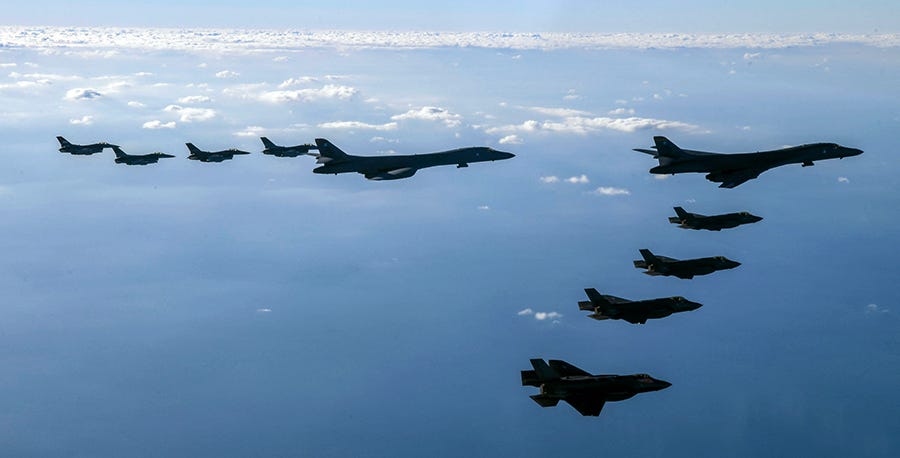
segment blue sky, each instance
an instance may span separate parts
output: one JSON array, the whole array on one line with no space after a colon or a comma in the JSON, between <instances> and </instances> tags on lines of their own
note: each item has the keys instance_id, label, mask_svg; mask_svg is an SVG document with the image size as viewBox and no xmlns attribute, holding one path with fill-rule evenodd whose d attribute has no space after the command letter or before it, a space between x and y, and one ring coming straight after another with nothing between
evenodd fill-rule
<instances>
[{"instance_id":1,"label":"blue sky","mask_svg":"<svg viewBox=\"0 0 900 458\"><path fill-rule=\"evenodd\" d=\"M438 46L377 48L265 46L265 34L249 48L219 44L207 50L177 35L141 35L139 46L111 39L103 46L57 46L66 31L37 28L41 43L0 46L0 132L5 144L0 181L0 292L0 401L4 406L0 449L13 456L292 456L627 455L636 456L759 455L896 456L900 448L896 435L900 302L896 288L900 217L895 133L900 122L897 47L825 41L815 46L724 46L525 49ZM718 189L698 174L657 179L646 172L655 162L630 148L647 147L661 133L685 148L736 153L825 140L866 150L859 158L775 169L733 190ZM406 154L482 144L518 154L510 161L422 170L413 179L377 183L356 175L314 176L312 158L277 158L259 155L261 134L281 144L305 143L321 135L352 154ZM527 398L535 389L520 386L519 374L533 357L564 359L594 373L647 373L673 383L670 389L607 405L600 418L583 418L566 405L544 410ZM586 286L629 299L682 295L705 306L642 326L589 320L576 308ZM644 276L630 265L641 247L672 257L725 255L742 266L690 281ZM748 210L766 219L758 224L716 234L681 230L666 222L676 204L703 214ZM134 153L165 151L179 156L145 168L117 165L109 152L82 158L57 153L56 134L76 142L111 141ZM186 140L208 149L238 147L255 153L216 165L187 161Z\"/></svg>"}]
</instances>

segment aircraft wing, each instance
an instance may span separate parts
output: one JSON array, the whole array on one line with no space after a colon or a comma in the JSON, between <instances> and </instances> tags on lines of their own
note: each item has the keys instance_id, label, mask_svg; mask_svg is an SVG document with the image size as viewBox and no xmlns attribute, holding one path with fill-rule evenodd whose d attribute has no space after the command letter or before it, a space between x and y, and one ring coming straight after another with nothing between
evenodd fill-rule
<instances>
[{"instance_id":1,"label":"aircraft wing","mask_svg":"<svg viewBox=\"0 0 900 458\"><path fill-rule=\"evenodd\" d=\"M599 416L605 403L605 402L600 396L581 395L579 396L571 396L564 399L564 401L568 403L580 413L584 416Z\"/></svg>"},{"instance_id":2,"label":"aircraft wing","mask_svg":"<svg viewBox=\"0 0 900 458\"><path fill-rule=\"evenodd\" d=\"M563 377L572 376L590 376L591 374L564 361L558 360L549 360L548 362L549 366L557 372Z\"/></svg>"},{"instance_id":3,"label":"aircraft wing","mask_svg":"<svg viewBox=\"0 0 900 458\"><path fill-rule=\"evenodd\" d=\"M769 168L746 168L742 169L721 171L714 172L706 175L706 178L711 181L721 183L719 187L724 188L733 188L749 180L757 178L762 173Z\"/></svg>"},{"instance_id":4,"label":"aircraft wing","mask_svg":"<svg viewBox=\"0 0 900 458\"><path fill-rule=\"evenodd\" d=\"M365 178L376 181L387 180L392 180L406 178L413 176L417 172L418 168L408 167L400 167L393 169L382 169L359 172L364 174Z\"/></svg>"}]
</instances>

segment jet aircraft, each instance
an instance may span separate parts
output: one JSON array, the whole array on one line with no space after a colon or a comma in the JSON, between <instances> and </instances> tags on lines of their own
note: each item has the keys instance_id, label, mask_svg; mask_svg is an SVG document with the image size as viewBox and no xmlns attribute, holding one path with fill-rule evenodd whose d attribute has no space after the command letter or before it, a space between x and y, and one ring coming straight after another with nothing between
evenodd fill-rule
<instances>
[{"instance_id":1,"label":"jet aircraft","mask_svg":"<svg viewBox=\"0 0 900 458\"><path fill-rule=\"evenodd\" d=\"M691 279L696 275L705 275L720 270L730 269L740 266L739 262L733 261L721 256L682 260L675 259L663 256L654 255L649 249L641 249L640 252L644 260L637 260L633 261L635 268L648 269L643 273L653 276L674 276L683 279Z\"/></svg>"},{"instance_id":2,"label":"jet aircraft","mask_svg":"<svg viewBox=\"0 0 900 458\"><path fill-rule=\"evenodd\" d=\"M654 136L655 149L633 149L635 151L652 155L659 161L659 165L650 169L649 173L660 174L672 174L694 172L705 173L708 180L719 183L721 188L733 188L749 180L757 178L760 174L772 168L797 163L805 167L814 165L814 161L860 155L864 152L859 149L845 147L832 143L820 143L808 144L776 150L751 153L725 154L681 149L664 136Z\"/></svg>"},{"instance_id":3,"label":"jet aircraft","mask_svg":"<svg viewBox=\"0 0 900 458\"><path fill-rule=\"evenodd\" d=\"M732 213L716 215L704 215L687 212L681 207L674 207L677 217L669 217L670 223L677 224L682 228L699 230L702 229L714 231L719 231L723 229L736 227L740 225L754 223L762 220L764 218L746 212Z\"/></svg>"},{"instance_id":4,"label":"jet aircraft","mask_svg":"<svg viewBox=\"0 0 900 458\"><path fill-rule=\"evenodd\" d=\"M656 379L646 374L624 375L593 375L564 361L556 360L530 359L534 370L521 371L522 386L540 387L540 394L529 396L542 407L556 406L560 400L567 402L583 416L598 416L606 402L628 399L639 393L657 391L670 387L671 383Z\"/></svg>"},{"instance_id":5,"label":"jet aircraft","mask_svg":"<svg viewBox=\"0 0 900 458\"><path fill-rule=\"evenodd\" d=\"M303 155L314 155L316 154L308 152L312 149L316 149L316 146L311 144L306 144L291 146L280 146L275 144L265 137L260 137L261 142L265 145L265 149L261 152L264 154L271 155L278 157L295 157Z\"/></svg>"},{"instance_id":6,"label":"jet aircraft","mask_svg":"<svg viewBox=\"0 0 900 458\"><path fill-rule=\"evenodd\" d=\"M512 158L514 154L495 150L488 147L469 147L434 153L410 155L400 155L368 157L348 155L326 139L319 138L315 140L319 153L317 162L322 165L313 170L314 173L325 174L333 174L355 172L362 174L369 180L392 180L412 177L419 169L444 165L457 165L458 168L467 167L469 163L500 160Z\"/></svg>"},{"instance_id":7,"label":"jet aircraft","mask_svg":"<svg viewBox=\"0 0 900 458\"><path fill-rule=\"evenodd\" d=\"M145 165L157 163L160 158L174 158L174 155L158 152L141 155L130 155L126 153L118 146L113 145L112 148L116 156L115 162L118 163L130 165Z\"/></svg>"},{"instance_id":8,"label":"jet aircraft","mask_svg":"<svg viewBox=\"0 0 900 458\"><path fill-rule=\"evenodd\" d=\"M595 312L587 316L596 320L617 319L623 319L633 324L645 324L648 319L667 317L674 313L696 310L702 306L702 304L690 301L680 296L637 301L633 301L609 295L601 295L595 288L584 289L590 300L578 302L580 310Z\"/></svg>"},{"instance_id":9,"label":"jet aircraft","mask_svg":"<svg viewBox=\"0 0 900 458\"><path fill-rule=\"evenodd\" d=\"M233 159L234 155L245 155L251 153L233 148L220 151L205 151L201 150L191 143L185 143L191 153L188 157L188 159L201 161L202 162L220 162Z\"/></svg>"},{"instance_id":10,"label":"jet aircraft","mask_svg":"<svg viewBox=\"0 0 900 458\"><path fill-rule=\"evenodd\" d=\"M89 155L102 152L104 148L117 146L106 142L95 143L84 145L73 144L68 141L62 136L56 136L57 139L60 144L59 152L69 153L75 155Z\"/></svg>"}]
</instances>

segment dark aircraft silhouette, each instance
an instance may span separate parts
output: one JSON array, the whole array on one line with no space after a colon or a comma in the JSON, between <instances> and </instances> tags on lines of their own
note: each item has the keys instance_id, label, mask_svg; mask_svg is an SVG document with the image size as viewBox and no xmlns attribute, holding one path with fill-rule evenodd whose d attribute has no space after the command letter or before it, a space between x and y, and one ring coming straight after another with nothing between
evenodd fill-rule
<instances>
[{"instance_id":1,"label":"dark aircraft silhouette","mask_svg":"<svg viewBox=\"0 0 900 458\"><path fill-rule=\"evenodd\" d=\"M499 160L513 158L513 154L494 150L488 147L470 147L441 152L411 155L398 155L369 157L348 155L325 139L317 138L316 143L319 153L317 163L324 164L313 170L314 173L325 174L333 174L355 172L362 174L369 180L392 180L412 177L419 169L444 165L457 165L457 167L467 167L469 163Z\"/></svg>"},{"instance_id":2,"label":"dark aircraft silhouette","mask_svg":"<svg viewBox=\"0 0 900 458\"><path fill-rule=\"evenodd\" d=\"M749 180L754 179L767 170L784 165L798 163L805 167L814 165L814 161L852 156L863 154L862 150L844 147L833 143L814 143L770 151L751 153L725 154L688 150L683 150L663 136L654 136L655 149L633 149L636 151L652 155L659 160L659 165L649 170L652 174L672 174L692 172L707 173L706 178L711 181L719 183L721 188L733 188Z\"/></svg>"},{"instance_id":3,"label":"dark aircraft silhouette","mask_svg":"<svg viewBox=\"0 0 900 458\"><path fill-rule=\"evenodd\" d=\"M578 302L580 310L593 311L588 317L598 320L615 319L623 319L633 324L645 324L648 319L662 318L678 312L691 311L700 308L702 304L690 301L680 296L637 301L633 301L609 295L601 295L595 288L584 289L590 300Z\"/></svg>"},{"instance_id":4,"label":"dark aircraft silhouette","mask_svg":"<svg viewBox=\"0 0 900 458\"><path fill-rule=\"evenodd\" d=\"M116 156L115 162L118 163L130 165L145 165L157 163L160 158L174 158L174 155L158 152L151 153L143 155L130 155L121 150L119 146L112 145L112 148Z\"/></svg>"},{"instance_id":5,"label":"dark aircraft silhouette","mask_svg":"<svg viewBox=\"0 0 900 458\"><path fill-rule=\"evenodd\" d=\"M233 148L220 151L205 151L201 150L191 143L185 143L191 153L188 157L188 159L201 161L202 162L220 162L233 159L234 155L245 155L251 153Z\"/></svg>"},{"instance_id":6,"label":"dark aircraft silhouette","mask_svg":"<svg viewBox=\"0 0 900 458\"><path fill-rule=\"evenodd\" d=\"M677 224L682 228L699 230L702 229L714 231L719 231L723 229L736 227L740 225L754 223L762 220L764 218L746 212L732 213L708 216L685 211L682 207L673 207L678 217L669 217L670 223Z\"/></svg>"},{"instance_id":7,"label":"dark aircraft silhouette","mask_svg":"<svg viewBox=\"0 0 900 458\"><path fill-rule=\"evenodd\" d=\"M592 375L564 361L556 360L530 359L534 370L521 371L522 386L540 387L540 394L529 396L542 407L556 406L560 400L567 402L583 416L598 416L606 402L628 399L639 393L662 390L672 385L668 382L655 379L646 374L624 375Z\"/></svg>"},{"instance_id":8,"label":"dark aircraft silhouette","mask_svg":"<svg viewBox=\"0 0 900 458\"><path fill-rule=\"evenodd\" d=\"M69 153L75 155L89 155L102 152L104 148L117 146L106 142L96 143L85 145L72 144L63 137L57 135L57 139L60 144L59 152Z\"/></svg>"},{"instance_id":9,"label":"dark aircraft silhouette","mask_svg":"<svg viewBox=\"0 0 900 458\"><path fill-rule=\"evenodd\" d=\"M739 263L720 256L683 260L679 260L662 256L654 255L649 249L641 249L640 252L644 260L637 260L633 261L635 268L648 269L643 273L654 276L674 276L683 279L691 279L697 275L705 275L720 270L731 269L739 266Z\"/></svg>"},{"instance_id":10,"label":"dark aircraft silhouette","mask_svg":"<svg viewBox=\"0 0 900 458\"><path fill-rule=\"evenodd\" d=\"M260 139L266 148L262 152L263 154L272 155L278 157L295 157L303 155L316 155L308 152L312 149L316 149L316 146L311 144L306 144L284 147L286 146L280 146L275 144L265 137L260 137Z\"/></svg>"}]
</instances>

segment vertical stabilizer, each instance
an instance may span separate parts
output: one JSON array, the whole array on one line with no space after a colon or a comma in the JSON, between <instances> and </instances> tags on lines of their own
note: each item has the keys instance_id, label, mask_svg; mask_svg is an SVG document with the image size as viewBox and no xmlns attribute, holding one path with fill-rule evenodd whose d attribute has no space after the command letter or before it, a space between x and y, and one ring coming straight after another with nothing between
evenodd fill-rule
<instances>
[{"instance_id":1,"label":"vertical stabilizer","mask_svg":"<svg viewBox=\"0 0 900 458\"><path fill-rule=\"evenodd\" d=\"M265 147L265 148L269 149L273 148L277 148L278 146L273 143L266 137L260 137L261 140Z\"/></svg>"}]
</instances>

